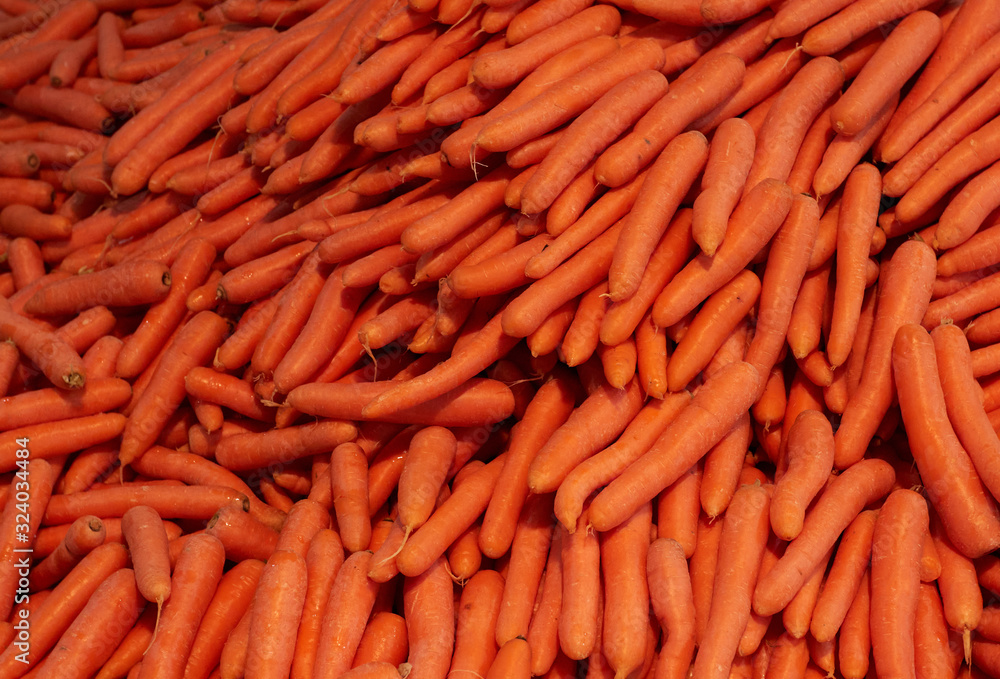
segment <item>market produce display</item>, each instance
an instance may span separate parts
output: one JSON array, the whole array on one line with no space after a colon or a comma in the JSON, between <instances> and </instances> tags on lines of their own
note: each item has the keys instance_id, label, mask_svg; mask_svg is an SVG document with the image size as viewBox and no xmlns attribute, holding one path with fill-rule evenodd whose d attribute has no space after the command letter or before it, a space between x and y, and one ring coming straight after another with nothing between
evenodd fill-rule
<instances>
[{"instance_id":1,"label":"market produce display","mask_svg":"<svg viewBox=\"0 0 1000 679\"><path fill-rule=\"evenodd\" d=\"M613 677L617 679L946 679L1000 675L1000 108L1000 10L988 0L0 0L0 677L239 679Z\"/></svg>"}]
</instances>

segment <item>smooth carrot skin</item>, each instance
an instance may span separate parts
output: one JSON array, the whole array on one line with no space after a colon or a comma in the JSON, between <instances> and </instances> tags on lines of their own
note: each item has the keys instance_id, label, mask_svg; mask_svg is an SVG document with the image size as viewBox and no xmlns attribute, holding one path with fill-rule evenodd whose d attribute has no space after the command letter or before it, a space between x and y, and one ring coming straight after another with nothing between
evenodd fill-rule
<instances>
[{"instance_id":1,"label":"smooth carrot skin","mask_svg":"<svg viewBox=\"0 0 1000 679\"><path fill-rule=\"evenodd\" d=\"M899 329L892 347L893 372L898 388L900 406L907 431L911 451L925 485L930 500L941 519L948 536L962 554L973 559L995 549L1000 538L1000 517L994 499L988 494L950 424L936 364L933 341L926 330L915 324L906 324Z\"/></svg>"},{"instance_id":2,"label":"smooth carrot skin","mask_svg":"<svg viewBox=\"0 0 1000 679\"><path fill-rule=\"evenodd\" d=\"M663 152L654 163L640 190L632 210L627 217L616 244L609 274L610 297L614 301L622 301L634 295L639 286L643 270L681 202L707 161L709 154L708 142L700 133L693 131L678 136L667 144Z\"/></svg>"},{"instance_id":3,"label":"smooth carrot skin","mask_svg":"<svg viewBox=\"0 0 1000 679\"><path fill-rule=\"evenodd\" d=\"M725 240L713 258L701 253L683 268L667 285L654 302L653 317L658 324L665 327L675 323L728 281L741 269L745 267L761 248L778 230L791 208L793 198L790 190L785 183L769 179L761 182L753 188L735 209L729 224L735 237Z\"/></svg>"},{"instance_id":4,"label":"smooth carrot skin","mask_svg":"<svg viewBox=\"0 0 1000 679\"><path fill-rule=\"evenodd\" d=\"M716 573L706 635L699 645L699 651L695 658L693 676L698 679L709 677L726 677L738 647L739 641L750 615L750 593L754 586L768 535L768 512L770 489L766 487L745 485L738 490L726 513L723 524L719 547L721 558ZM723 560L740 566L731 568L723 565Z\"/></svg>"},{"instance_id":5,"label":"smooth carrot skin","mask_svg":"<svg viewBox=\"0 0 1000 679\"><path fill-rule=\"evenodd\" d=\"M595 163L595 178L604 185L618 187L633 179L647 165L658 157L668 143L699 117L709 113L735 93L743 79L745 65L739 57L729 54L718 54L699 62L691 68L689 77L683 81L672 84L668 93L635 124L633 131L603 153Z\"/></svg>"},{"instance_id":6,"label":"smooth carrot skin","mask_svg":"<svg viewBox=\"0 0 1000 679\"><path fill-rule=\"evenodd\" d=\"M552 494L530 495L521 514L510 550L510 567L505 582L501 605L495 627L496 644L502 646L513 638L527 634L534 604L550 549L553 528L552 505Z\"/></svg>"},{"instance_id":7,"label":"smooth carrot skin","mask_svg":"<svg viewBox=\"0 0 1000 679\"><path fill-rule=\"evenodd\" d=\"M575 466L608 444L625 429L641 408L643 399L642 391L636 379L632 379L624 389L619 389L607 383L603 384L588 397L549 438L536 455L529 466L527 480L529 489L535 493L545 493L555 491ZM595 421L599 421L601 426L595 426Z\"/></svg>"},{"instance_id":8,"label":"smooth carrot skin","mask_svg":"<svg viewBox=\"0 0 1000 679\"><path fill-rule=\"evenodd\" d=\"M826 487L807 516L802 529L797 538L790 543L784 554L769 574L758 582L754 592L754 611L761 615L773 614L782 609L791 600L822 557L832 546L841 533L860 512L864 506L888 493L895 479L891 465L877 458L859 462L847 469Z\"/></svg>"},{"instance_id":9,"label":"smooth carrot skin","mask_svg":"<svg viewBox=\"0 0 1000 679\"><path fill-rule=\"evenodd\" d=\"M503 677L526 679L531 676L530 666L531 662L531 651L527 640L523 637L515 637L504 644L499 650L486 675L486 679L499 679Z\"/></svg>"},{"instance_id":10,"label":"smooth carrot skin","mask_svg":"<svg viewBox=\"0 0 1000 679\"><path fill-rule=\"evenodd\" d=\"M840 670L847 679L859 679L867 675L871 650L870 607L870 569L866 568L857 592L852 601L839 631L838 659Z\"/></svg>"},{"instance_id":11,"label":"smooth carrot skin","mask_svg":"<svg viewBox=\"0 0 1000 679\"><path fill-rule=\"evenodd\" d=\"M948 538L936 517L932 517L930 531L942 565L941 574L937 580L946 620L951 628L962 634L966 663L971 662L971 631L979 626L983 613L983 599L973 560L958 552Z\"/></svg>"},{"instance_id":12,"label":"smooth carrot skin","mask_svg":"<svg viewBox=\"0 0 1000 679\"><path fill-rule=\"evenodd\" d=\"M0 338L11 341L25 357L44 373L54 386L64 389L77 389L85 385L85 375L81 359L78 353L63 340L53 333L40 327L30 319L14 313L0 304Z\"/></svg>"},{"instance_id":13,"label":"smooth carrot skin","mask_svg":"<svg viewBox=\"0 0 1000 679\"><path fill-rule=\"evenodd\" d=\"M743 192L754 155L756 140L751 127L741 118L732 118L721 123L712 139L701 185L701 191L693 204L692 236L703 252L709 256L713 255L725 236L729 218Z\"/></svg>"},{"instance_id":14,"label":"smooth carrot skin","mask_svg":"<svg viewBox=\"0 0 1000 679\"><path fill-rule=\"evenodd\" d=\"M110 575L96 590L59 640L36 674L40 677L90 677L104 664L141 614L144 603L137 590L131 569L123 568Z\"/></svg>"},{"instance_id":15,"label":"smooth carrot skin","mask_svg":"<svg viewBox=\"0 0 1000 679\"><path fill-rule=\"evenodd\" d=\"M645 640L641 630L647 626L650 600L646 567L653 507L647 502L630 519L603 535L601 543L601 557L605 597L602 630L602 652L617 677L627 676L642 667L645 651Z\"/></svg>"},{"instance_id":16,"label":"smooth carrot skin","mask_svg":"<svg viewBox=\"0 0 1000 679\"><path fill-rule=\"evenodd\" d=\"M760 387L761 380L754 367L742 362L736 362L719 371L701 387L689 406L670 424L651 449L633 463L616 479L600 492L591 507L590 518L596 530L607 530L624 520L644 502L650 500L664 488L674 482L731 429L740 415L748 410Z\"/></svg>"},{"instance_id":17,"label":"smooth carrot skin","mask_svg":"<svg viewBox=\"0 0 1000 679\"><path fill-rule=\"evenodd\" d=\"M899 327L907 323L917 322L923 315L929 302L936 261L932 250L927 244L917 241L908 241L899 246L892 258L879 289L879 300L871 336L865 357L862 378L854 395L849 399L835 437L835 468L845 469L861 458L889 407L894 389L891 365L892 343Z\"/></svg>"},{"instance_id":18,"label":"smooth carrot skin","mask_svg":"<svg viewBox=\"0 0 1000 679\"><path fill-rule=\"evenodd\" d=\"M495 638L494 629L500 611L502 594L505 580L497 571L485 569L479 571L466 583L459 601L458 615L456 623L454 653L451 659L449 673L462 673L469 672L484 676L492 663L498 648Z\"/></svg>"},{"instance_id":19,"label":"smooth carrot skin","mask_svg":"<svg viewBox=\"0 0 1000 679\"><path fill-rule=\"evenodd\" d=\"M941 597L934 585L922 582L920 586L914 625L914 659L917 673L924 676L958 676L962 661L962 653L961 644L956 633L949 629L944 613ZM968 661L971 666L971 647Z\"/></svg>"},{"instance_id":20,"label":"smooth carrot skin","mask_svg":"<svg viewBox=\"0 0 1000 679\"><path fill-rule=\"evenodd\" d=\"M807 508L813 498L826 484L833 466L834 443L832 426L826 416L816 410L807 410L799 413L788 432L785 446L787 461L784 473L777 481L771 503L771 523L776 535L785 540L792 540L801 532Z\"/></svg>"},{"instance_id":21,"label":"smooth carrot skin","mask_svg":"<svg viewBox=\"0 0 1000 679\"><path fill-rule=\"evenodd\" d=\"M401 667L409 666L410 676L419 679L446 676L455 642L456 630L452 579L448 576L443 559L438 559L422 574L407 578L403 585L403 604L409 642L409 654L406 662Z\"/></svg>"},{"instance_id":22,"label":"smooth carrot skin","mask_svg":"<svg viewBox=\"0 0 1000 679\"><path fill-rule=\"evenodd\" d=\"M415 577L424 572L440 557L461 533L471 526L488 505L490 495L504 463L505 455L501 454L487 465L471 474L467 482L458 487L435 511L421 529L413 533L403 547L396 559L398 570L408 577Z\"/></svg>"},{"instance_id":23,"label":"smooth carrot skin","mask_svg":"<svg viewBox=\"0 0 1000 679\"><path fill-rule=\"evenodd\" d=\"M311 540L305 556L307 571L307 588L301 617L295 643L295 651L290 676L297 679L311 677L313 673L323 620L331 589L344 560L343 544L335 531L325 528L316 533Z\"/></svg>"},{"instance_id":24,"label":"smooth carrot skin","mask_svg":"<svg viewBox=\"0 0 1000 679\"><path fill-rule=\"evenodd\" d=\"M526 637L530 646L532 657L531 662L533 675L537 676L545 673L551 669L559 653L559 618L562 605L562 568L561 555L564 532L558 524L554 530L537 604L531 619Z\"/></svg>"},{"instance_id":25,"label":"smooth carrot skin","mask_svg":"<svg viewBox=\"0 0 1000 679\"><path fill-rule=\"evenodd\" d=\"M837 238L836 281L830 331L827 343L827 356L832 366L837 367L846 361L852 347L862 304L865 286L864 274L872 235L876 227L881 195L881 175L873 165L863 164L852 170L845 185L838 221Z\"/></svg>"},{"instance_id":26,"label":"smooth carrot skin","mask_svg":"<svg viewBox=\"0 0 1000 679\"><path fill-rule=\"evenodd\" d=\"M919 574L917 569L922 541L928 529L928 511L926 502L919 494L903 489L891 493L881 508L874 528L871 570L871 616L883 623L872 630L872 649L877 671L888 676L915 677L914 647L913 642L915 614L919 595Z\"/></svg>"},{"instance_id":27,"label":"smooth carrot skin","mask_svg":"<svg viewBox=\"0 0 1000 679\"><path fill-rule=\"evenodd\" d=\"M446 479L454 461L457 445L456 437L448 428L431 426L420 430L412 438L404 459L402 470L397 487L397 505L398 517L408 534L425 523L434 510L435 501Z\"/></svg>"},{"instance_id":28,"label":"smooth carrot skin","mask_svg":"<svg viewBox=\"0 0 1000 679\"><path fill-rule=\"evenodd\" d=\"M385 662L390 664L394 670L400 664L405 661L408 651L408 644L405 620L399 615L385 611L375 611L366 627L353 662L353 668L369 663Z\"/></svg>"}]
</instances>

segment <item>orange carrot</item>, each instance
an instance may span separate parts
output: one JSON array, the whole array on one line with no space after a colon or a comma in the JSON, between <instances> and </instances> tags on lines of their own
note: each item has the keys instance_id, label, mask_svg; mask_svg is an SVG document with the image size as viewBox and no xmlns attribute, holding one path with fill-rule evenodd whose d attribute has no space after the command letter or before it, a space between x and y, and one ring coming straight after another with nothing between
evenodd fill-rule
<instances>
[{"instance_id":1,"label":"orange carrot","mask_svg":"<svg viewBox=\"0 0 1000 679\"><path fill-rule=\"evenodd\" d=\"M706 255L713 255L724 238L729 218L742 193L753 158L756 141L752 130L746 122L738 118L732 118L722 123L713 138L703 176L701 190L693 205L692 235L695 241Z\"/></svg>"}]
</instances>

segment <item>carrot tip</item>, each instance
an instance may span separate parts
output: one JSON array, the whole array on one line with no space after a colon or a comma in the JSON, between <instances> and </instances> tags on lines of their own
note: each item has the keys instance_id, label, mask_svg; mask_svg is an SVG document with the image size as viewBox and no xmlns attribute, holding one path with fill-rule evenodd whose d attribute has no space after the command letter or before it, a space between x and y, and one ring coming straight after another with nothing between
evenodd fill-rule
<instances>
[{"instance_id":1,"label":"carrot tip","mask_svg":"<svg viewBox=\"0 0 1000 679\"><path fill-rule=\"evenodd\" d=\"M72 389L77 389L82 388L85 384L85 375L75 371L63 376L63 380L67 388Z\"/></svg>"}]
</instances>

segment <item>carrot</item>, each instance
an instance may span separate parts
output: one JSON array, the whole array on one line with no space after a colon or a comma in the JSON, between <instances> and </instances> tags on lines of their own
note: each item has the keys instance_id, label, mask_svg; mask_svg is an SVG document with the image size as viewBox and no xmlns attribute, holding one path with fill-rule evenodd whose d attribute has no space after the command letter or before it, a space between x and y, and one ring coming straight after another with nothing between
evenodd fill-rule
<instances>
[{"instance_id":1,"label":"carrot","mask_svg":"<svg viewBox=\"0 0 1000 679\"><path fill-rule=\"evenodd\" d=\"M904 17L929 4L926 0L905 0L901 2L882 0L865 0L860 3L854 3L841 10L836 14L810 28L803 37L802 46L806 53L814 56L831 54L847 46L855 38L896 19Z\"/></svg>"},{"instance_id":2,"label":"carrot","mask_svg":"<svg viewBox=\"0 0 1000 679\"><path fill-rule=\"evenodd\" d=\"M409 654L406 662L400 666L404 674L409 668L410 676L440 676L447 673L455 642L455 619L453 587L443 560L438 558L423 573L406 579L403 586L403 603L409 643Z\"/></svg>"},{"instance_id":3,"label":"carrot","mask_svg":"<svg viewBox=\"0 0 1000 679\"><path fill-rule=\"evenodd\" d=\"M754 594L754 610L761 615L772 614L780 610L790 601L819 561L862 508L872 500L883 496L889 491L895 476L889 464L876 459L862 461L848 468L826 487L807 516L801 531L772 570L757 583Z\"/></svg>"},{"instance_id":4,"label":"carrot","mask_svg":"<svg viewBox=\"0 0 1000 679\"><path fill-rule=\"evenodd\" d=\"M647 502L629 519L604 535L601 541L601 558L605 596L603 616L601 650L616 676L622 677L638 670L643 664L645 652L645 640L641 630L648 625L650 593L647 583L647 558L652 517L652 506Z\"/></svg>"},{"instance_id":5,"label":"carrot","mask_svg":"<svg viewBox=\"0 0 1000 679\"><path fill-rule=\"evenodd\" d=\"M564 534L558 524L554 530L536 607L532 615L526 636L531 650L532 673L536 676L544 673L551 669L559 653L559 617L562 604L562 567L561 556Z\"/></svg>"},{"instance_id":6,"label":"carrot","mask_svg":"<svg viewBox=\"0 0 1000 679\"><path fill-rule=\"evenodd\" d=\"M190 368L205 363L218 347L228 327L223 318L211 312L200 312L187 323L167 347L151 379L152 388L146 390L136 403L124 432L120 457L123 464L128 464L152 445L162 429L171 410L179 405L184 396L183 377ZM142 422L141 428L137 423Z\"/></svg>"},{"instance_id":7,"label":"carrot","mask_svg":"<svg viewBox=\"0 0 1000 679\"><path fill-rule=\"evenodd\" d=\"M361 640L365 622L369 617L379 585L368 578L367 573L371 564L372 552L359 551L350 555L344 562L333 581L323 616L322 629L314 667L314 676L337 677L349 669L357 647Z\"/></svg>"},{"instance_id":8,"label":"carrot","mask_svg":"<svg viewBox=\"0 0 1000 679\"><path fill-rule=\"evenodd\" d=\"M993 472L995 468L990 461L996 450L994 440L995 434L990 436L993 427L983 428L989 423L979 402L975 383L968 378L972 373L968 341L958 327L951 324L944 324L931 331L948 416L962 444L970 457L983 483L995 498L997 491L997 479Z\"/></svg>"},{"instance_id":9,"label":"carrot","mask_svg":"<svg viewBox=\"0 0 1000 679\"><path fill-rule=\"evenodd\" d=\"M750 271L743 270L708 299L693 320L684 336L678 344L667 366L668 387L670 391L681 391L699 373L707 366L711 358L736 326L756 303L761 287L759 279Z\"/></svg>"},{"instance_id":10,"label":"carrot","mask_svg":"<svg viewBox=\"0 0 1000 679\"><path fill-rule=\"evenodd\" d=\"M739 199L753 158L756 141L752 129L738 117L722 122L713 138L703 176L700 192L694 202L692 232L695 241L704 252L710 256L714 254L724 237L728 220Z\"/></svg>"},{"instance_id":11,"label":"carrot","mask_svg":"<svg viewBox=\"0 0 1000 679\"><path fill-rule=\"evenodd\" d=\"M826 57L819 57L808 62L796 73L781 91L768 113L757 136L757 143L747 178L744 195L762 179L771 177L787 182L800 147L814 120L820 115L828 101L839 91L844 81L844 71L836 60Z\"/></svg>"},{"instance_id":12,"label":"carrot","mask_svg":"<svg viewBox=\"0 0 1000 679\"><path fill-rule=\"evenodd\" d=\"M725 240L715 256L709 257L703 253L698 255L669 282L654 302L653 319L661 326L673 325L711 294L720 288L745 266L778 229L791 207L793 201L790 189L784 184L775 180L764 180L754 187L735 209L729 225L735 237ZM762 205L766 202L772 208L762 212Z\"/></svg>"},{"instance_id":13,"label":"carrot","mask_svg":"<svg viewBox=\"0 0 1000 679\"><path fill-rule=\"evenodd\" d=\"M26 358L42 371L53 385L63 389L78 389L84 386L85 377L81 358L68 344L52 333L41 328L32 320L16 314L0 305L0 337L11 341Z\"/></svg>"},{"instance_id":14,"label":"carrot","mask_svg":"<svg viewBox=\"0 0 1000 679\"><path fill-rule=\"evenodd\" d=\"M472 66L470 76L486 88L495 89L511 85L561 50L595 36L615 34L620 26L620 14L616 8L599 6L586 9L560 22L509 48L477 57Z\"/></svg>"},{"instance_id":15,"label":"carrot","mask_svg":"<svg viewBox=\"0 0 1000 679\"><path fill-rule=\"evenodd\" d=\"M109 576L93 593L86 604L66 630L35 676L90 676L101 667L140 616L144 604L137 591L133 570L122 568ZM72 668L72 672L67 675L66 668Z\"/></svg>"},{"instance_id":16,"label":"carrot","mask_svg":"<svg viewBox=\"0 0 1000 679\"><path fill-rule=\"evenodd\" d=\"M128 632L106 662L94 676L99 679L107 679L118 676L126 676L141 660L143 653L152 639L156 612L154 608L148 606L141 614L133 627Z\"/></svg>"},{"instance_id":17,"label":"carrot","mask_svg":"<svg viewBox=\"0 0 1000 679\"><path fill-rule=\"evenodd\" d=\"M749 364L736 362L719 371L702 386L689 406L670 424L651 449L634 462L596 497L590 513L591 520L597 530L605 530L620 523L626 513L654 496L677 479L699 459L733 427L740 412L748 410L759 388L760 378ZM722 399L714 394L721 390L742 396Z\"/></svg>"},{"instance_id":18,"label":"carrot","mask_svg":"<svg viewBox=\"0 0 1000 679\"><path fill-rule=\"evenodd\" d=\"M278 536L277 532L238 508L231 506L223 506L209 519L204 532L218 539L223 545L228 560L237 562L247 559L266 560L274 551Z\"/></svg>"},{"instance_id":19,"label":"carrot","mask_svg":"<svg viewBox=\"0 0 1000 679\"><path fill-rule=\"evenodd\" d=\"M801 532L807 507L812 499L826 483L833 465L833 432L829 422L823 414L813 410L800 412L788 433L786 446L787 464L785 471L776 484L771 506L771 522L776 535L787 540L792 540Z\"/></svg>"},{"instance_id":20,"label":"carrot","mask_svg":"<svg viewBox=\"0 0 1000 679\"><path fill-rule=\"evenodd\" d=\"M595 177L600 183L613 187L621 186L635 177L642 168L658 157L669 142L695 120L711 111L735 92L743 78L744 64L737 56L720 54L692 68L690 77L677 84L635 124L633 131L602 154L595 163Z\"/></svg>"},{"instance_id":21,"label":"carrot","mask_svg":"<svg viewBox=\"0 0 1000 679\"><path fill-rule=\"evenodd\" d=\"M555 200L569 185L574 177L630 125L651 107L667 90L667 80L656 70L645 70L631 75L610 89L572 123L543 161L524 187L520 210L526 214L536 214L551 206Z\"/></svg>"},{"instance_id":22,"label":"carrot","mask_svg":"<svg viewBox=\"0 0 1000 679\"><path fill-rule=\"evenodd\" d=\"M942 565L938 582L946 620L951 628L961 633L967 663L971 663L971 630L978 627L983 613L983 600L973 561L958 552L945 533L940 522L935 515L931 520L930 531Z\"/></svg>"},{"instance_id":23,"label":"carrot","mask_svg":"<svg viewBox=\"0 0 1000 679\"><path fill-rule=\"evenodd\" d=\"M103 522L95 516L85 516L78 519L71 524L64 538L52 552L32 568L29 578L30 587L34 592L47 589L65 577L80 560L105 541L106 531Z\"/></svg>"},{"instance_id":24,"label":"carrot","mask_svg":"<svg viewBox=\"0 0 1000 679\"><path fill-rule=\"evenodd\" d=\"M750 596L768 536L767 518L770 492L766 487L745 485L737 491L723 521L719 546L720 554L725 554L727 560L741 565L734 568L717 567L706 634L699 644L699 652L695 658L693 677L726 676L738 647L740 638L750 615Z\"/></svg>"},{"instance_id":25,"label":"carrot","mask_svg":"<svg viewBox=\"0 0 1000 679\"><path fill-rule=\"evenodd\" d=\"M434 501L440 491L454 460L457 446L457 442L453 433L443 427L432 426L421 429L412 437L405 456L397 489L397 505L398 517L404 527L407 536L426 522L434 510Z\"/></svg>"},{"instance_id":26,"label":"carrot","mask_svg":"<svg viewBox=\"0 0 1000 679\"><path fill-rule=\"evenodd\" d=\"M810 632L816 640L823 642L834 639L837 632L846 621L852 603L858 595L858 589L862 584L870 557L873 531L877 515L875 511L870 510L861 512L845 531L828 575L816 603L810 624Z\"/></svg>"},{"instance_id":27,"label":"carrot","mask_svg":"<svg viewBox=\"0 0 1000 679\"><path fill-rule=\"evenodd\" d=\"M837 135L824 152L823 159L814 174L813 181L814 193L820 198L833 193L847 178L851 171L868 151L884 130L898 102L898 96L894 94L866 128L854 136Z\"/></svg>"},{"instance_id":28,"label":"carrot","mask_svg":"<svg viewBox=\"0 0 1000 679\"><path fill-rule=\"evenodd\" d=\"M840 134L853 135L859 133L868 126L893 93L915 73L931 54L941 38L942 31L940 21L936 15L927 11L918 11L905 17L872 56L844 94L832 107L830 113L834 128Z\"/></svg>"},{"instance_id":29,"label":"carrot","mask_svg":"<svg viewBox=\"0 0 1000 679\"><path fill-rule=\"evenodd\" d=\"M203 616L184 671L184 676L190 679L207 679L211 671L211 667L218 663L227 637L249 609L265 564L259 560L249 559L238 563L223 575L216 591Z\"/></svg>"},{"instance_id":30,"label":"carrot","mask_svg":"<svg viewBox=\"0 0 1000 679\"><path fill-rule=\"evenodd\" d=\"M297 553L278 550L271 555L261 574L251 608L250 639L247 650L246 672L252 676L287 676L291 668L295 646L295 637L301 617L306 594L306 578L307 570L304 558Z\"/></svg>"},{"instance_id":31,"label":"carrot","mask_svg":"<svg viewBox=\"0 0 1000 679\"><path fill-rule=\"evenodd\" d=\"M919 576L916 566L919 560L920 544L928 529L927 505L920 495L912 491L901 489L890 494L881 508L874 529L871 570L871 614L886 624L872 630L872 650L878 672L891 672L895 676L915 676L914 647L910 642L914 634L914 620L919 594Z\"/></svg>"},{"instance_id":32,"label":"carrot","mask_svg":"<svg viewBox=\"0 0 1000 679\"><path fill-rule=\"evenodd\" d=\"M353 662L355 668L368 663L388 663L394 671L397 666L405 661L408 650L408 643L406 631L406 622L401 616L385 611L375 611L366 627Z\"/></svg>"},{"instance_id":33,"label":"carrot","mask_svg":"<svg viewBox=\"0 0 1000 679\"><path fill-rule=\"evenodd\" d=\"M148 506L135 506L125 512L122 517L122 531L131 552L135 569L135 579L140 593L145 600L157 603L158 611L162 609L164 603L170 596L171 591L170 572L170 561L168 552L166 531L158 514Z\"/></svg>"},{"instance_id":34,"label":"carrot","mask_svg":"<svg viewBox=\"0 0 1000 679\"><path fill-rule=\"evenodd\" d=\"M993 529L987 527L999 520L996 505L986 492L968 457L950 426L936 366L933 342L926 330L914 324L901 326L893 345L893 369L898 388L901 408L910 436L910 449L925 481L929 498L940 516L950 538L960 552L972 558L993 550ZM906 390L916 388L916 384L924 388L921 399L916 399ZM954 484L959 469L964 482ZM960 522L957 518L959 512L966 518Z\"/></svg>"},{"instance_id":35,"label":"carrot","mask_svg":"<svg viewBox=\"0 0 1000 679\"><path fill-rule=\"evenodd\" d=\"M865 569L858 590L851 603L839 632L838 658L841 671L846 678L859 679L867 675L871 650L871 633L869 621L870 597L870 569Z\"/></svg>"},{"instance_id":36,"label":"carrot","mask_svg":"<svg viewBox=\"0 0 1000 679\"><path fill-rule=\"evenodd\" d=\"M945 619L941 599L933 584L921 583L914 624L914 658L917 672L940 673L947 676L957 674L962 662L962 650L954 632L948 629L948 624Z\"/></svg>"},{"instance_id":37,"label":"carrot","mask_svg":"<svg viewBox=\"0 0 1000 679\"><path fill-rule=\"evenodd\" d=\"M0 418L0 431L32 426L64 419L82 417L116 409L127 401L130 395L131 389L124 380L113 378L99 378L91 380L83 389L70 392L54 388L43 388L0 399L5 411Z\"/></svg>"},{"instance_id":38,"label":"carrot","mask_svg":"<svg viewBox=\"0 0 1000 679\"><path fill-rule=\"evenodd\" d=\"M609 276L612 301L621 301L631 297L637 291L646 264L681 201L706 163L708 156L708 142L698 131L680 135L670 142L654 164L637 197L633 210L626 219L616 246Z\"/></svg>"},{"instance_id":39,"label":"carrot","mask_svg":"<svg viewBox=\"0 0 1000 679\"><path fill-rule=\"evenodd\" d=\"M553 433L531 462L527 475L528 486L534 493L554 492L575 466L608 444L625 429L641 408L643 395L637 381L633 379L623 391L604 383L573 412L562 426ZM599 421L602 426L595 428L595 421Z\"/></svg>"},{"instance_id":40,"label":"carrot","mask_svg":"<svg viewBox=\"0 0 1000 679\"><path fill-rule=\"evenodd\" d=\"M767 40L772 41L778 39L797 35L850 4L847 0L828 0L818 3L812 3L801 0L794 0L781 6L776 12L773 20L767 31Z\"/></svg>"},{"instance_id":41,"label":"carrot","mask_svg":"<svg viewBox=\"0 0 1000 679\"><path fill-rule=\"evenodd\" d=\"M80 516L92 514L101 518L122 516L129 507L141 504L149 505L163 518L194 518L207 520L224 504L235 504L246 509L248 502L245 495L229 488L213 486L153 485L123 485L90 490L71 495L59 494L51 498L46 509L44 520L49 524L70 523Z\"/></svg>"},{"instance_id":42,"label":"carrot","mask_svg":"<svg viewBox=\"0 0 1000 679\"><path fill-rule=\"evenodd\" d=\"M455 632L454 651L449 672L455 673L474 672L482 676L487 672L497 651L497 646L494 637L494 627L500 608L500 603L505 579L494 570L481 570L474 575L464 587L460 598Z\"/></svg>"},{"instance_id":43,"label":"carrot","mask_svg":"<svg viewBox=\"0 0 1000 679\"><path fill-rule=\"evenodd\" d=\"M586 529L588 519L585 511L573 532L562 534L560 555L562 584L561 607L559 614L558 635L560 648L566 656L578 660L589 656L598 643L597 628L601 614L599 597L601 577L600 568L600 547L597 534Z\"/></svg>"},{"instance_id":44,"label":"carrot","mask_svg":"<svg viewBox=\"0 0 1000 679\"><path fill-rule=\"evenodd\" d=\"M890 359L892 342L899 327L919 319L929 301L935 261L930 247L918 241L909 241L899 246L890 261L884 280L879 289L880 301L878 305L862 373L862 378L855 393L848 402L835 437L835 468L845 469L862 457L881 420L889 409L894 388Z\"/></svg>"},{"instance_id":45,"label":"carrot","mask_svg":"<svg viewBox=\"0 0 1000 679\"><path fill-rule=\"evenodd\" d=\"M510 549L510 567L505 582L498 615L495 626L495 642L501 647L513 638L525 636L528 632L533 606L541 586L543 572L550 549L553 527L551 494L529 496L519 517Z\"/></svg>"},{"instance_id":46,"label":"carrot","mask_svg":"<svg viewBox=\"0 0 1000 679\"><path fill-rule=\"evenodd\" d=\"M504 462L504 456L500 455L487 465L472 474L467 482L456 488L454 493L437 508L420 530L412 534L401 550L396 560L400 572L410 577L423 573L447 548L463 532L471 526L488 505L489 497Z\"/></svg>"},{"instance_id":47,"label":"carrot","mask_svg":"<svg viewBox=\"0 0 1000 679\"><path fill-rule=\"evenodd\" d=\"M686 672L694 654L694 624L695 614L691 584L682 548L674 541L664 538L659 538L651 543L648 548L646 565L650 602L661 628L666 631L666 637L655 664L657 674L668 679L675 678Z\"/></svg>"}]
</instances>

